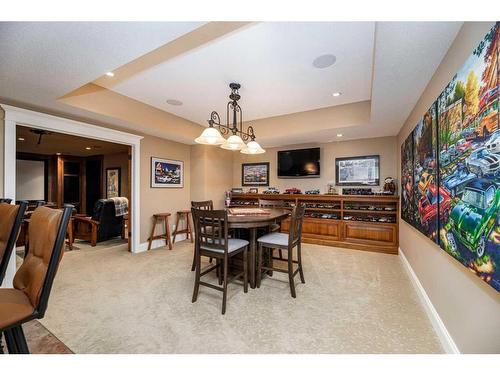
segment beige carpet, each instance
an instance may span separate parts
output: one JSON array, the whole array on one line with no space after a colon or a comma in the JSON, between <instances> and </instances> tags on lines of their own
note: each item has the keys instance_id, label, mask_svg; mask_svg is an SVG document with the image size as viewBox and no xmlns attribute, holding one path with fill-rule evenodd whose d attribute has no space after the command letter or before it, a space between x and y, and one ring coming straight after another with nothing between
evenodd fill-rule
<instances>
[{"instance_id":1,"label":"beige carpet","mask_svg":"<svg viewBox=\"0 0 500 375\"><path fill-rule=\"evenodd\" d=\"M306 284L297 283L297 299L290 298L286 275L279 274L273 279L265 279L261 287L244 294L241 283L230 284L226 316L220 314L222 294L202 286L197 303L191 304L193 274L190 270L193 244L182 242L175 244L173 252L162 248L138 254L128 253L124 244L108 248L87 248L66 253L59 269L45 318L41 322L75 353L441 353L442 349L404 269L397 256L312 245L303 245Z\"/></svg>"}]
</instances>

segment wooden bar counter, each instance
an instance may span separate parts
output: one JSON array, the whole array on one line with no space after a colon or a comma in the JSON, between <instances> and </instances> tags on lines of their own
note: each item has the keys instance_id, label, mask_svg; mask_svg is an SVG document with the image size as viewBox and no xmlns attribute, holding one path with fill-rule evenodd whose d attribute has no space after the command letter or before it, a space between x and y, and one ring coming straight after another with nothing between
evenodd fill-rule
<instances>
[{"instance_id":1,"label":"wooden bar counter","mask_svg":"<svg viewBox=\"0 0 500 375\"><path fill-rule=\"evenodd\" d=\"M246 193L240 194L232 193L231 207L254 207L258 205L258 199L273 200L283 200L286 206L291 207L298 203L306 204L306 213L303 225L303 242L308 243L349 248L354 249L394 254L398 254L399 197L395 196L373 195L317 195L295 194L250 194ZM289 225L289 219L282 222L282 231L287 232Z\"/></svg>"}]
</instances>

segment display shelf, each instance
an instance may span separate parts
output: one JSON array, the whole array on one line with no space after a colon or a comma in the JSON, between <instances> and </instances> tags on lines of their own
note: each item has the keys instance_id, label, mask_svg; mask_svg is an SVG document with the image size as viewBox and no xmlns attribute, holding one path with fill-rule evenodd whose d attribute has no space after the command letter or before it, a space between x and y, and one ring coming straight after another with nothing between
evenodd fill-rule
<instances>
[{"instance_id":1,"label":"display shelf","mask_svg":"<svg viewBox=\"0 0 500 375\"><path fill-rule=\"evenodd\" d=\"M372 195L362 196L340 195L272 194L232 194L231 207L242 207L257 206L259 199L284 201L286 206L290 208L299 203L305 204L306 208L303 226L303 242L356 249L397 254L398 250L399 202L398 196L384 196ZM289 219L282 222L282 231L287 232L289 225ZM392 210L385 210L388 206ZM367 209L358 209L362 207Z\"/></svg>"}]
</instances>

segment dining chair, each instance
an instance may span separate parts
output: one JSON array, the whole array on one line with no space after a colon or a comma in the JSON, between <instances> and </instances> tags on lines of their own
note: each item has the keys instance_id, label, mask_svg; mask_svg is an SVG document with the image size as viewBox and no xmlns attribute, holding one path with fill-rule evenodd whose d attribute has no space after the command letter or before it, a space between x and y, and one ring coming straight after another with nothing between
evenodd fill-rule
<instances>
[{"instance_id":1,"label":"dining chair","mask_svg":"<svg viewBox=\"0 0 500 375\"><path fill-rule=\"evenodd\" d=\"M204 210L192 208L193 219L195 223L196 237L196 271L194 288L192 302L196 302L198 295L200 285L208 287L223 292L222 311L225 315L226 307L227 294L228 276L229 259L240 253L243 253L243 272L233 276L231 280L243 275L244 294L248 292L248 259L247 255L249 242L241 239L228 238L228 214L226 210ZM219 285L211 284L207 282L201 281L201 277L216 269L219 269L218 276ZM201 256L205 256L214 258L218 260L215 265L208 266L205 270L201 271Z\"/></svg>"},{"instance_id":2,"label":"dining chair","mask_svg":"<svg viewBox=\"0 0 500 375\"><path fill-rule=\"evenodd\" d=\"M6 340L9 353L16 354L29 354L29 350L22 327L23 324L34 319L40 319L44 317L57 268L62 257L65 235L73 206L67 204L62 211L45 207L39 207L32 214L29 228L30 236L29 253L16 273L14 279L14 287L0 289L0 333L3 332Z\"/></svg>"},{"instance_id":3,"label":"dining chair","mask_svg":"<svg viewBox=\"0 0 500 375\"><path fill-rule=\"evenodd\" d=\"M258 202L259 208L284 208L286 203L282 200L269 200L261 199L259 198ZM269 232L278 232L282 229L279 223L273 223L269 228ZM282 260L283 258L282 249L278 249L279 253L279 259Z\"/></svg>"},{"instance_id":4,"label":"dining chair","mask_svg":"<svg viewBox=\"0 0 500 375\"><path fill-rule=\"evenodd\" d=\"M303 204L296 205L292 211L290 227L288 234L284 233L272 232L258 238L258 270L257 287L261 287L262 271L275 271L284 273L288 273L291 294L293 298L296 298L296 294L294 281L294 277L299 273L301 282L305 283L302 264L301 251L302 225L304 216L305 208ZM274 248L287 250L287 260L288 265L287 269L278 268L271 265L267 266L263 265L263 248L276 249ZM297 260L293 260L293 251L296 247L297 256ZM294 271L294 264L299 265ZM271 254L271 259L275 259L279 260L279 258L273 258Z\"/></svg>"},{"instance_id":5,"label":"dining chair","mask_svg":"<svg viewBox=\"0 0 500 375\"><path fill-rule=\"evenodd\" d=\"M12 253L20 230L21 225L28 203L25 201L20 201L18 205L13 205L9 204L0 201L0 284L2 284L9 262Z\"/></svg>"},{"instance_id":6,"label":"dining chair","mask_svg":"<svg viewBox=\"0 0 500 375\"><path fill-rule=\"evenodd\" d=\"M209 200L205 201L191 201L191 208L193 208L203 210L213 210L213 202L212 200ZM192 264L191 271L195 271L196 265L196 241L195 244L195 248L193 254L193 259ZM196 223L194 220L194 216L191 217L193 217L194 233L196 236ZM210 258L208 262L212 263L212 258Z\"/></svg>"}]
</instances>

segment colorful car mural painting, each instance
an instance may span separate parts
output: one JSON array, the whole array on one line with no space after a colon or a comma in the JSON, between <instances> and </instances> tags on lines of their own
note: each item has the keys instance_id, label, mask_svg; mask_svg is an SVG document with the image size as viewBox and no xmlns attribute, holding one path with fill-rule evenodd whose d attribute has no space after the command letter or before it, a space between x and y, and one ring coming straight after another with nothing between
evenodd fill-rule
<instances>
[{"instance_id":1,"label":"colorful car mural painting","mask_svg":"<svg viewBox=\"0 0 500 375\"><path fill-rule=\"evenodd\" d=\"M497 22L475 49L410 135L413 140L413 150L407 150L408 138L402 146L402 177L412 175L413 186L410 193L404 193L406 185L402 186L402 219L407 222L438 243L442 249L495 289L500 292L500 164L499 91L500 23ZM434 123L436 131L424 131L426 117L428 125ZM415 215L411 215L410 208L414 208ZM414 168L409 170L409 164Z\"/></svg>"},{"instance_id":2,"label":"colorful car mural painting","mask_svg":"<svg viewBox=\"0 0 500 375\"><path fill-rule=\"evenodd\" d=\"M435 103L423 116L413 131L413 166L414 179L415 185L414 190L414 200L416 208L414 226L433 241L437 241L438 225L438 213L437 196L433 200L432 195L437 195L437 189L435 183L437 179L436 145L437 145L437 111Z\"/></svg>"}]
</instances>

